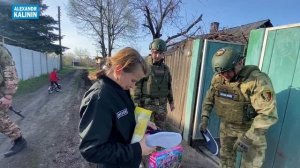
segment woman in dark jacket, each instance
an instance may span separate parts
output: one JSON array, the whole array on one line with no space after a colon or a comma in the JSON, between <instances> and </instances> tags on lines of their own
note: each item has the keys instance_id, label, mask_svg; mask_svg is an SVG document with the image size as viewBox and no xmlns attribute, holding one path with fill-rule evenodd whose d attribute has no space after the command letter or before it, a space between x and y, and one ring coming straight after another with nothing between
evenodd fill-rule
<instances>
[{"instance_id":1,"label":"woman in dark jacket","mask_svg":"<svg viewBox=\"0 0 300 168\"><path fill-rule=\"evenodd\" d=\"M100 168L101 164L105 168L138 168L141 161L142 155L147 155L154 151L156 148L146 146L145 137L139 142L131 144L130 143L136 123L134 113L134 103L133 103L129 93L129 89L135 86L135 83L145 76L148 72L147 66L144 60L137 51L131 48L127 47L116 53L113 57L107 58L106 64L102 70L97 73L98 81L94 83L92 87L86 92L82 101L80 109L80 118L79 131L81 139L80 147L79 148L82 155L86 160L93 163L97 163Z\"/></svg>"}]
</instances>

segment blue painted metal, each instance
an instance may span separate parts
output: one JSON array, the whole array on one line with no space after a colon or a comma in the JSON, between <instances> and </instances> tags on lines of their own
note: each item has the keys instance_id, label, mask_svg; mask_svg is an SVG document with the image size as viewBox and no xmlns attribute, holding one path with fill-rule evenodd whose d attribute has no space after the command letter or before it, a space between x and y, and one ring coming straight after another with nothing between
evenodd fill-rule
<instances>
[{"instance_id":1,"label":"blue painted metal","mask_svg":"<svg viewBox=\"0 0 300 168\"><path fill-rule=\"evenodd\" d=\"M243 153L239 151L237 151L236 161L235 166L235 168L240 168L241 166L242 159L243 155Z\"/></svg>"},{"instance_id":2,"label":"blue painted metal","mask_svg":"<svg viewBox=\"0 0 300 168\"><path fill-rule=\"evenodd\" d=\"M270 153L266 156L267 161L271 160L273 155L273 167L283 168L284 167L290 168L291 167L299 167L300 161L298 156L300 156L300 148L297 147L299 143L298 142L300 138L299 130L300 126L300 120L299 105L298 107L300 96L299 90L300 86L299 77L300 62L299 64L300 34L300 27L293 28L281 29L268 32L271 38L268 41L270 45L266 48L265 58L263 65L263 71L267 72L272 80L277 96L279 121L270 131L268 135L268 149L267 153ZM266 162L264 167L270 167L272 163Z\"/></svg>"},{"instance_id":3,"label":"blue painted metal","mask_svg":"<svg viewBox=\"0 0 300 168\"><path fill-rule=\"evenodd\" d=\"M261 54L263 43L264 36L265 32L265 29L258 29L256 30L252 30L250 34L250 37L249 42L247 48L247 56L245 64L248 65L258 65L259 63L259 59Z\"/></svg>"},{"instance_id":4,"label":"blue painted metal","mask_svg":"<svg viewBox=\"0 0 300 168\"><path fill-rule=\"evenodd\" d=\"M189 144L191 131L192 130L191 126L192 118L194 112L196 92L197 90L197 77L198 79L200 69L199 68L201 62L201 58L200 56L203 45L203 40L201 39L195 39L193 43L192 57L189 78L187 94L185 112L185 119L184 126L183 139L187 141Z\"/></svg>"},{"instance_id":5,"label":"blue painted metal","mask_svg":"<svg viewBox=\"0 0 300 168\"><path fill-rule=\"evenodd\" d=\"M250 41L253 36L252 41L257 41L253 43L249 43L249 45L254 45L248 47L248 53L257 53L247 56L248 64L256 64L258 56L263 53L262 71L268 74L272 81L276 93L277 105L279 120L268 132L267 136L268 146L265 162L263 166L265 168L290 168L299 167L300 161L300 149L298 143L300 136L299 132L300 124L300 115L299 110L300 90L300 80L299 76L300 68L300 56L299 52L300 48L300 25L298 26L266 29L265 34L266 32L266 44L258 49L254 46L259 46L264 40L257 37L262 37L261 31L251 32ZM254 59L248 59L250 56L254 56ZM256 51L262 48L261 52ZM253 51L249 51L250 47Z\"/></svg>"}]
</instances>

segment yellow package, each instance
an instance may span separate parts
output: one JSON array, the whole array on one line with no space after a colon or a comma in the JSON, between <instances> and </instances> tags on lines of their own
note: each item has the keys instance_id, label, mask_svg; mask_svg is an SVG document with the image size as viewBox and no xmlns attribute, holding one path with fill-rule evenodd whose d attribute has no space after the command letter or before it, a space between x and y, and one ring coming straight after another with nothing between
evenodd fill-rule
<instances>
[{"instance_id":1,"label":"yellow package","mask_svg":"<svg viewBox=\"0 0 300 168\"><path fill-rule=\"evenodd\" d=\"M150 119L152 111L139 107L136 107L134 113L135 113L136 125L131 142L132 143L139 142L143 137L145 133L147 126L148 122Z\"/></svg>"}]
</instances>

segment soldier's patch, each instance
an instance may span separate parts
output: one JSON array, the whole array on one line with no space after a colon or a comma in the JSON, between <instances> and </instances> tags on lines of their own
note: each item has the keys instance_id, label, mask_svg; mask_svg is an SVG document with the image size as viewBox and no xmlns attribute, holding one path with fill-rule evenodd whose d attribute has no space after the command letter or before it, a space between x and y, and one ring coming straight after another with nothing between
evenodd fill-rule
<instances>
[{"instance_id":1,"label":"soldier's patch","mask_svg":"<svg viewBox=\"0 0 300 168\"><path fill-rule=\"evenodd\" d=\"M219 92L219 96L225 98L230 99L234 99L234 95L229 93Z\"/></svg>"},{"instance_id":2,"label":"soldier's patch","mask_svg":"<svg viewBox=\"0 0 300 168\"><path fill-rule=\"evenodd\" d=\"M271 101L273 96L271 91L270 90L267 90L263 91L261 95L263 100L265 100L267 102Z\"/></svg>"},{"instance_id":3,"label":"soldier's patch","mask_svg":"<svg viewBox=\"0 0 300 168\"><path fill-rule=\"evenodd\" d=\"M226 49L222 48L223 49L219 49L216 54L216 56L220 56L224 54L226 51Z\"/></svg>"}]
</instances>

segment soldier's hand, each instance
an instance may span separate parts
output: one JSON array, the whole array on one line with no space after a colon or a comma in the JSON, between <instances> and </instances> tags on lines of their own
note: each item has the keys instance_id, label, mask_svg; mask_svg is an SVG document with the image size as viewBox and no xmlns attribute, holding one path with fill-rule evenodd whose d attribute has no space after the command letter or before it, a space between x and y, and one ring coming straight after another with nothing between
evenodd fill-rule
<instances>
[{"instance_id":1,"label":"soldier's hand","mask_svg":"<svg viewBox=\"0 0 300 168\"><path fill-rule=\"evenodd\" d=\"M200 125L199 126L200 131L202 131L206 132L206 129L208 125L208 122L209 118L205 116L202 116Z\"/></svg>"},{"instance_id":2,"label":"soldier's hand","mask_svg":"<svg viewBox=\"0 0 300 168\"><path fill-rule=\"evenodd\" d=\"M172 111L176 108L175 107L174 102L173 102L169 104L171 112Z\"/></svg>"},{"instance_id":3,"label":"soldier's hand","mask_svg":"<svg viewBox=\"0 0 300 168\"><path fill-rule=\"evenodd\" d=\"M140 99L134 99L134 102L135 106L144 107L144 101Z\"/></svg>"},{"instance_id":4,"label":"soldier's hand","mask_svg":"<svg viewBox=\"0 0 300 168\"><path fill-rule=\"evenodd\" d=\"M140 103L135 101L134 104L134 105L138 107L139 105L140 107Z\"/></svg>"},{"instance_id":5,"label":"soldier's hand","mask_svg":"<svg viewBox=\"0 0 300 168\"><path fill-rule=\"evenodd\" d=\"M241 152L247 152L249 148L250 148L252 144L252 140L247 137L246 135L242 135L242 136L238 138L233 147L233 149Z\"/></svg>"},{"instance_id":6,"label":"soldier's hand","mask_svg":"<svg viewBox=\"0 0 300 168\"><path fill-rule=\"evenodd\" d=\"M10 107L12 103L12 99L9 99L5 97L2 97L0 100L0 106L2 107L9 108Z\"/></svg>"}]
</instances>

